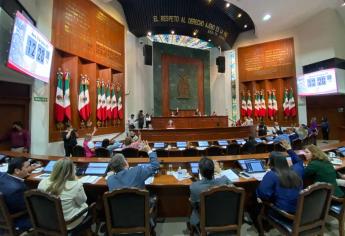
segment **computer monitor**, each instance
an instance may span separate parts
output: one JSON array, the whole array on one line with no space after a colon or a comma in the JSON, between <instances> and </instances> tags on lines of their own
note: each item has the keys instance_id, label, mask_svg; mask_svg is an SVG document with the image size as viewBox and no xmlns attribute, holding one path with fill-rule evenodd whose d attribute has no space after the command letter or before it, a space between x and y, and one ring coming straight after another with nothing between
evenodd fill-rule
<instances>
[{"instance_id":1,"label":"computer monitor","mask_svg":"<svg viewBox=\"0 0 345 236\"><path fill-rule=\"evenodd\" d=\"M155 142L154 144L154 148L165 148L165 143L163 142Z\"/></svg>"},{"instance_id":2,"label":"computer monitor","mask_svg":"<svg viewBox=\"0 0 345 236\"><path fill-rule=\"evenodd\" d=\"M262 162L259 160L252 160L254 161L250 161L246 162L247 169L246 172L250 173L265 172L265 169Z\"/></svg>"},{"instance_id":3,"label":"computer monitor","mask_svg":"<svg viewBox=\"0 0 345 236\"><path fill-rule=\"evenodd\" d=\"M104 175L106 172L108 167L108 163L89 163L89 164L85 172L85 175Z\"/></svg>"},{"instance_id":4,"label":"computer monitor","mask_svg":"<svg viewBox=\"0 0 345 236\"><path fill-rule=\"evenodd\" d=\"M209 145L208 141L198 141L198 146L201 147L208 147Z\"/></svg>"},{"instance_id":5,"label":"computer monitor","mask_svg":"<svg viewBox=\"0 0 345 236\"><path fill-rule=\"evenodd\" d=\"M102 142L101 141L97 141L94 143L96 149L97 148L101 148L102 146Z\"/></svg>"},{"instance_id":6,"label":"computer monitor","mask_svg":"<svg viewBox=\"0 0 345 236\"><path fill-rule=\"evenodd\" d=\"M247 142L243 139L238 139L236 140L237 144L243 145Z\"/></svg>"},{"instance_id":7,"label":"computer monitor","mask_svg":"<svg viewBox=\"0 0 345 236\"><path fill-rule=\"evenodd\" d=\"M199 163L190 163L191 170L192 174L198 174L199 172Z\"/></svg>"},{"instance_id":8,"label":"computer monitor","mask_svg":"<svg viewBox=\"0 0 345 236\"><path fill-rule=\"evenodd\" d=\"M180 141L176 142L176 147L179 148L186 148L187 146L187 142L183 141Z\"/></svg>"},{"instance_id":9,"label":"computer monitor","mask_svg":"<svg viewBox=\"0 0 345 236\"><path fill-rule=\"evenodd\" d=\"M51 173L55 164L57 161L49 161L49 162L44 168L44 172L49 173Z\"/></svg>"},{"instance_id":10,"label":"computer monitor","mask_svg":"<svg viewBox=\"0 0 345 236\"><path fill-rule=\"evenodd\" d=\"M92 162L88 164L88 168L107 168L109 164L107 163L94 163Z\"/></svg>"},{"instance_id":11,"label":"computer monitor","mask_svg":"<svg viewBox=\"0 0 345 236\"><path fill-rule=\"evenodd\" d=\"M337 151L340 155L344 157L345 155L345 147L341 147L337 149Z\"/></svg>"},{"instance_id":12,"label":"computer monitor","mask_svg":"<svg viewBox=\"0 0 345 236\"><path fill-rule=\"evenodd\" d=\"M219 140L217 141L219 146L227 146L229 144L227 140Z\"/></svg>"},{"instance_id":13,"label":"computer monitor","mask_svg":"<svg viewBox=\"0 0 345 236\"><path fill-rule=\"evenodd\" d=\"M255 161L255 159L247 159L243 160L239 160L237 161L243 171L246 171L247 169L246 162L249 161Z\"/></svg>"},{"instance_id":14,"label":"computer monitor","mask_svg":"<svg viewBox=\"0 0 345 236\"><path fill-rule=\"evenodd\" d=\"M274 137L272 136L267 136L264 138L268 141L273 141Z\"/></svg>"}]
</instances>

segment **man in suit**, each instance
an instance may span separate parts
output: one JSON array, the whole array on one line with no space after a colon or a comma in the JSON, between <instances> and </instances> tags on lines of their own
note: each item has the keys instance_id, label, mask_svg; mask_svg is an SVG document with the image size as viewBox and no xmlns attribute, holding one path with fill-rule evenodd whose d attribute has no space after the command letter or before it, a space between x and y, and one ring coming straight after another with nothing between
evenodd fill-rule
<instances>
[{"instance_id":1,"label":"man in suit","mask_svg":"<svg viewBox=\"0 0 345 236\"><path fill-rule=\"evenodd\" d=\"M213 161L209 158L207 157L203 157L199 162L199 171L201 175L202 179L198 181L193 183L190 187L190 191L191 193L190 197L193 207L192 213L190 219L190 223L193 225L198 225L200 221L199 216L198 207L199 209L200 196L201 192L205 191L212 187L222 185L231 185L232 183L227 177L223 176L220 178L215 179L214 176L215 169L215 165Z\"/></svg>"},{"instance_id":2,"label":"man in suit","mask_svg":"<svg viewBox=\"0 0 345 236\"><path fill-rule=\"evenodd\" d=\"M24 182L24 178L28 176L31 169L29 161L23 157L19 158L12 158L8 165L8 169L7 173L0 173L0 191L3 195L6 203L9 210L10 214L14 214L26 210L26 207L24 199L24 192L28 189ZM24 216L19 218L15 222L15 226L20 230L26 231L32 227L28 215Z\"/></svg>"}]
</instances>

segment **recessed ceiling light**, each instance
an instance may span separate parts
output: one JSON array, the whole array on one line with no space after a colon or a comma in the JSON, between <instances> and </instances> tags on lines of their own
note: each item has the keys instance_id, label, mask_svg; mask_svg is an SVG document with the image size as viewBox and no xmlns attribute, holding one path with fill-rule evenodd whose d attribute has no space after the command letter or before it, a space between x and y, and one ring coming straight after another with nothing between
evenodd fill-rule
<instances>
[{"instance_id":1,"label":"recessed ceiling light","mask_svg":"<svg viewBox=\"0 0 345 236\"><path fill-rule=\"evenodd\" d=\"M271 19L271 15L270 14L266 14L262 19L264 20L262 21L269 21L267 20Z\"/></svg>"},{"instance_id":2,"label":"recessed ceiling light","mask_svg":"<svg viewBox=\"0 0 345 236\"><path fill-rule=\"evenodd\" d=\"M211 39L208 39L208 42L211 42Z\"/></svg>"},{"instance_id":3,"label":"recessed ceiling light","mask_svg":"<svg viewBox=\"0 0 345 236\"><path fill-rule=\"evenodd\" d=\"M230 3L226 3L226 8L229 8L230 7Z\"/></svg>"},{"instance_id":4,"label":"recessed ceiling light","mask_svg":"<svg viewBox=\"0 0 345 236\"><path fill-rule=\"evenodd\" d=\"M240 13L238 13L237 17L240 18L242 17L242 14Z\"/></svg>"},{"instance_id":5,"label":"recessed ceiling light","mask_svg":"<svg viewBox=\"0 0 345 236\"><path fill-rule=\"evenodd\" d=\"M244 28L247 28L249 26L246 24L245 23Z\"/></svg>"},{"instance_id":6,"label":"recessed ceiling light","mask_svg":"<svg viewBox=\"0 0 345 236\"><path fill-rule=\"evenodd\" d=\"M342 4L341 5L343 8L345 5L345 0L344 0Z\"/></svg>"},{"instance_id":7,"label":"recessed ceiling light","mask_svg":"<svg viewBox=\"0 0 345 236\"><path fill-rule=\"evenodd\" d=\"M171 30L171 34L175 34L175 31L173 30Z\"/></svg>"},{"instance_id":8,"label":"recessed ceiling light","mask_svg":"<svg viewBox=\"0 0 345 236\"><path fill-rule=\"evenodd\" d=\"M152 32L150 31L146 34L149 36L153 35L152 34Z\"/></svg>"}]
</instances>

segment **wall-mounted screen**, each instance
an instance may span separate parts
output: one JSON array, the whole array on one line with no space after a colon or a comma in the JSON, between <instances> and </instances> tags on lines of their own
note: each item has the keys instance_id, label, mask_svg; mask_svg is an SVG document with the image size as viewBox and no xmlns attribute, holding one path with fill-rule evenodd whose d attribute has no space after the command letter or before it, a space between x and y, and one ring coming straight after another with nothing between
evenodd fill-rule
<instances>
[{"instance_id":1,"label":"wall-mounted screen","mask_svg":"<svg viewBox=\"0 0 345 236\"><path fill-rule=\"evenodd\" d=\"M336 75L336 73L335 69L326 69L328 70L323 70L311 73L305 74L297 79L298 95L301 96L309 96L327 94L337 93L338 91Z\"/></svg>"},{"instance_id":2,"label":"wall-mounted screen","mask_svg":"<svg viewBox=\"0 0 345 236\"><path fill-rule=\"evenodd\" d=\"M53 45L31 24L29 20L24 17L20 12L17 12L14 25L11 43L7 65L10 68L45 82L49 82L50 72L52 59L53 49Z\"/></svg>"}]
</instances>

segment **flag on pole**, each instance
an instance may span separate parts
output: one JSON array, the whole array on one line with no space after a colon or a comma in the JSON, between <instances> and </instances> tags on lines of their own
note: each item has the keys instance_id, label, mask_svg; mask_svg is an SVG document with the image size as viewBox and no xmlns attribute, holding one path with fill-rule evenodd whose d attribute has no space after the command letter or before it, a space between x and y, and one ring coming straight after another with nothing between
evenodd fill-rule
<instances>
[{"instance_id":1,"label":"flag on pole","mask_svg":"<svg viewBox=\"0 0 345 236\"><path fill-rule=\"evenodd\" d=\"M293 89L291 87L289 97L289 113L291 117L295 117L297 113L297 112L294 99Z\"/></svg>"},{"instance_id":2,"label":"flag on pole","mask_svg":"<svg viewBox=\"0 0 345 236\"><path fill-rule=\"evenodd\" d=\"M255 117L259 117L260 115L260 100L259 93L257 92L255 92L255 96L254 107L254 115Z\"/></svg>"},{"instance_id":3,"label":"flag on pole","mask_svg":"<svg viewBox=\"0 0 345 236\"><path fill-rule=\"evenodd\" d=\"M277 101L275 93L275 91L272 91L272 103L273 117L277 115L278 113L278 108Z\"/></svg>"},{"instance_id":4,"label":"flag on pole","mask_svg":"<svg viewBox=\"0 0 345 236\"><path fill-rule=\"evenodd\" d=\"M87 121L86 116L86 103L84 87L84 78L82 75L82 79L80 83L79 90L78 108L78 109L80 116L83 121Z\"/></svg>"},{"instance_id":5,"label":"flag on pole","mask_svg":"<svg viewBox=\"0 0 345 236\"><path fill-rule=\"evenodd\" d=\"M90 99L88 85L89 85L89 81L86 75L84 85L84 94L85 98L84 96L85 102L85 118L86 120L84 121L88 121L90 117L91 114Z\"/></svg>"},{"instance_id":6,"label":"flag on pole","mask_svg":"<svg viewBox=\"0 0 345 236\"><path fill-rule=\"evenodd\" d=\"M266 111L265 96L263 90L261 93L260 109L260 115L261 117L265 117L266 115Z\"/></svg>"},{"instance_id":7,"label":"flag on pole","mask_svg":"<svg viewBox=\"0 0 345 236\"><path fill-rule=\"evenodd\" d=\"M273 105L272 96L272 92L270 91L268 91L268 117L271 117L269 118L273 117Z\"/></svg>"},{"instance_id":8,"label":"flag on pole","mask_svg":"<svg viewBox=\"0 0 345 236\"><path fill-rule=\"evenodd\" d=\"M118 88L118 100L117 98L118 104L118 117L121 121L123 119L124 115L124 113L122 103L122 94L120 88Z\"/></svg>"},{"instance_id":9,"label":"flag on pole","mask_svg":"<svg viewBox=\"0 0 345 236\"><path fill-rule=\"evenodd\" d=\"M102 121L102 99L101 88L100 81L97 81L97 106L96 115L98 120L101 121Z\"/></svg>"},{"instance_id":10,"label":"flag on pole","mask_svg":"<svg viewBox=\"0 0 345 236\"><path fill-rule=\"evenodd\" d=\"M63 122L64 120L65 113L64 112L64 105L63 86L63 74L60 70L58 73L57 71L57 87L56 91L55 110L55 118L57 122Z\"/></svg>"},{"instance_id":11,"label":"flag on pole","mask_svg":"<svg viewBox=\"0 0 345 236\"><path fill-rule=\"evenodd\" d=\"M112 118L112 114L111 109L112 105L111 98L110 90L110 86L111 85L107 84L106 89L106 115L107 113L106 118L109 120L113 119Z\"/></svg>"},{"instance_id":12,"label":"flag on pole","mask_svg":"<svg viewBox=\"0 0 345 236\"><path fill-rule=\"evenodd\" d=\"M114 120L118 119L118 108L116 96L115 89L114 85L112 88L112 116Z\"/></svg>"},{"instance_id":13,"label":"flag on pole","mask_svg":"<svg viewBox=\"0 0 345 236\"><path fill-rule=\"evenodd\" d=\"M253 109L252 104L251 94L249 93L248 92L247 103L247 116L250 117L251 117L253 112L252 113Z\"/></svg>"},{"instance_id":14,"label":"flag on pole","mask_svg":"<svg viewBox=\"0 0 345 236\"><path fill-rule=\"evenodd\" d=\"M71 77L69 72L66 72L65 75L64 82L65 80L64 95L64 107L65 115L69 121L70 119L71 121L71 114L70 97L70 81Z\"/></svg>"},{"instance_id":15,"label":"flag on pole","mask_svg":"<svg viewBox=\"0 0 345 236\"><path fill-rule=\"evenodd\" d=\"M242 96L241 112L241 114L243 117L247 115L247 105L246 100L244 94Z\"/></svg>"},{"instance_id":16,"label":"flag on pole","mask_svg":"<svg viewBox=\"0 0 345 236\"><path fill-rule=\"evenodd\" d=\"M102 98L101 96L102 104L102 121L105 121L106 119L106 89L104 81L102 81Z\"/></svg>"},{"instance_id":17,"label":"flag on pole","mask_svg":"<svg viewBox=\"0 0 345 236\"><path fill-rule=\"evenodd\" d=\"M284 116L288 117L290 113L289 108L289 102L288 91L289 90L285 89L283 102Z\"/></svg>"}]
</instances>

